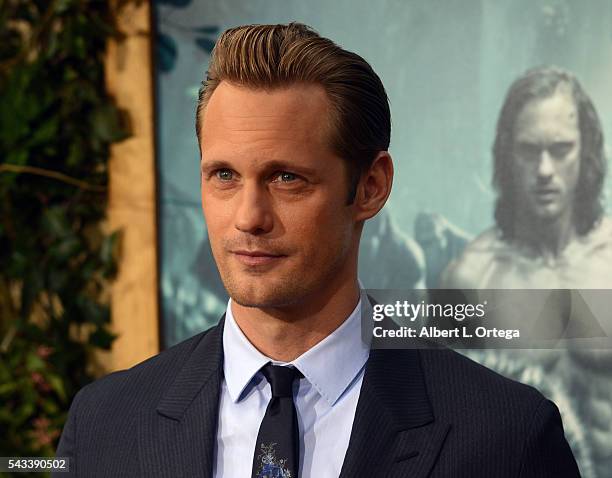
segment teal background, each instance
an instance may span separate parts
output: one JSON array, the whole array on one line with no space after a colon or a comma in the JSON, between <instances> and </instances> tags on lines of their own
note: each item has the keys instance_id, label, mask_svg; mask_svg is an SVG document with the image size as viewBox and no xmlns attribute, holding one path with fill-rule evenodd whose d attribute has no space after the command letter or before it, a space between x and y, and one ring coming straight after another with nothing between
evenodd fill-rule
<instances>
[{"instance_id":1,"label":"teal background","mask_svg":"<svg viewBox=\"0 0 612 478\"><path fill-rule=\"evenodd\" d=\"M399 232L412 237L415 217L421 211L438 213L469 235L475 235L491 225L494 196L491 186L491 150L497 117L507 88L514 79L529 68L549 63L574 71L597 107L608 141L612 134L612 2L608 0L573 1L567 0L435 0L425 1L387 0L376 2L360 0L319 1L263 0L242 1L234 0L212 1L166 0L156 2L157 29L165 42L158 42L158 65L167 66L166 71L158 71L158 155L162 260L161 273L165 312L177 307L175 282L188 283L199 245L206 235L199 205L198 150L194 127L194 114L198 88L209 61L209 51L219 31L239 24L302 21L347 48L357 52L370 62L384 82L390 99L393 123L391 149L396 168L396 178L387 210ZM193 327L179 325L174 321L165 327L170 344L215 321L223 304L197 297L199 288L184 287L182 302L204 305L204 319L174 311L178 321L191 322ZM605 185L607 209L611 204L609 177Z\"/></svg>"},{"instance_id":2,"label":"teal background","mask_svg":"<svg viewBox=\"0 0 612 478\"><path fill-rule=\"evenodd\" d=\"M239 24L303 22L368 60L380 76L389 94L393 122L391 151L396 167L396 177L386 216L369 227L391 238L418 262L422 255L413 239L415 219L420 212L438 213L467 238L491 226L494 195L491 186L491 150L498 113L510 83L527 69L550 63L574 72L593 101L602 121L607 145L612 133L612 0L431 0L427 1L385 0L376 2L361 0L313 1L271 0L165 0L156 2L157 60L158 155L161 256L161 290L165 346L171 345L214 324L225 307L225 298L209 256L205 254L206 233L199 203L198 149L193 125L198 86L205 75L211 47L219 32ZM530 354L529 362L502 355L475 353L474 357L511 376L538 386L559 403L584 477L608 476L612 466L611 432L612 410L599 402L609 403L610 383L607 372L594 371L589 385L571 378L591 372L577 368L570 374L564 360ZM611 205L609 177L605 184L607 210ZM594 396L592 409L577 403ZM413 286L407 276L404 284L393 284L397 288ZM385 287L378 283L367 283L366 287ZM375 247L375 240L365 243L364 247ZM591 396L587 386L598 388Z\"/></svg>"}]
</instances>

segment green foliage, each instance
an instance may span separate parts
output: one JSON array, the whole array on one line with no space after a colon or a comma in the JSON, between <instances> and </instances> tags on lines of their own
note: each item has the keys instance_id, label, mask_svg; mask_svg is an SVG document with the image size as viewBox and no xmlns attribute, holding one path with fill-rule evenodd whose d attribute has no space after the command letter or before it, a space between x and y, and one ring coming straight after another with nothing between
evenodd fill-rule
<instances>
[{"instance_id":1,"label":"green foliage","mask_svg":"<svg viewBox=\"0 0 612 478\"><path fill-rule=\"evenodd\" d=\"M119 241L119 233L105 234L101 227L107 203L109 145L125 138L127 133L123 116L104 89L104 53L109 37L121 38L116 23L116 14L128 1L115 2L114 8L105 0L0 0L0 420L0 456L52 456L65 420L67 408L76 391L94 378L90 370L95 349L109 349L114 337L109 331L108 283L115 273Z\"/></svg>"}]
</instances>

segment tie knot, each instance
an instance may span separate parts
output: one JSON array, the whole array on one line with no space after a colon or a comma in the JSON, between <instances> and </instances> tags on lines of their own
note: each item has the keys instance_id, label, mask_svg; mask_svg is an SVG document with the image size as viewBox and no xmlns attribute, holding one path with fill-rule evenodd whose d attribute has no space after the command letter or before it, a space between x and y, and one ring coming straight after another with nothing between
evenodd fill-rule
<instances>
[{"instance_id":1,"label":"tie knot","mask_svg":"<svg viewBox=\"0 0 612 478\"><path fill-rule=\"evenodd\" d=\"M295 379L303 377L300 371L293 367L277 366L269 363L261 369L261 371L271 385L272 395L274 397L293 397L293 393L292 386Z\"/></svg>"}]
</instances>

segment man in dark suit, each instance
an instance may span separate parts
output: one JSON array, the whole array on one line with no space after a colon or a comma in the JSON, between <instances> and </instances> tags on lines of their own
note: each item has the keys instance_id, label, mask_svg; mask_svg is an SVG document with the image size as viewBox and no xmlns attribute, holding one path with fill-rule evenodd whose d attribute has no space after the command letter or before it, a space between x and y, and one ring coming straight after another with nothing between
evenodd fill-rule
<instances>
[{"instance_id":1,"label":"man in dark suit","mask_svg":"<svg viewBox=\"0 0 612 478\"><path fill-rule=\"evenodd\" d=\"M213 255L230 299L220 324L126 371L114 373L82 389L73 402L57 455L71 457L73 476L282 477L574 477L579 475L555 406L535 390L506 379L449 350L378 350L361 337L361 319L367 320L369 303L356 278L359 241L364 222L378 213L390 194L394 167L389 153L390 111L383 85L371 67L360 57L342 49L302 24L246 26L229 30L218 40L199 99L196 124L201 153L202 204Z\"/></svg>"}]
</instances>

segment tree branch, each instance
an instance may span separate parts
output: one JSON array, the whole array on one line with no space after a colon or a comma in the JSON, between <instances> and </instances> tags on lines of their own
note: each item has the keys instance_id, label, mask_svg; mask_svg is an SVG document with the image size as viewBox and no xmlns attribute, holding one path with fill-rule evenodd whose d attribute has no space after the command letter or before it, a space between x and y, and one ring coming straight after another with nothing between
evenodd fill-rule
<instances>
[{"instance_id":1,"label":"tree branch","mask_svg":"<svg viewBox=\"0 0 612 478\"><path fill-rule=\"evenodd\" d=\"M30 166L24 166L9 164L0 164L0 173L6 172L10 172L18 174L29 174L46 177L72 185L81 189L99 192L104 192L108 189L104 186L94 185L56 171Z\"/></svg>"}]
</instances>

